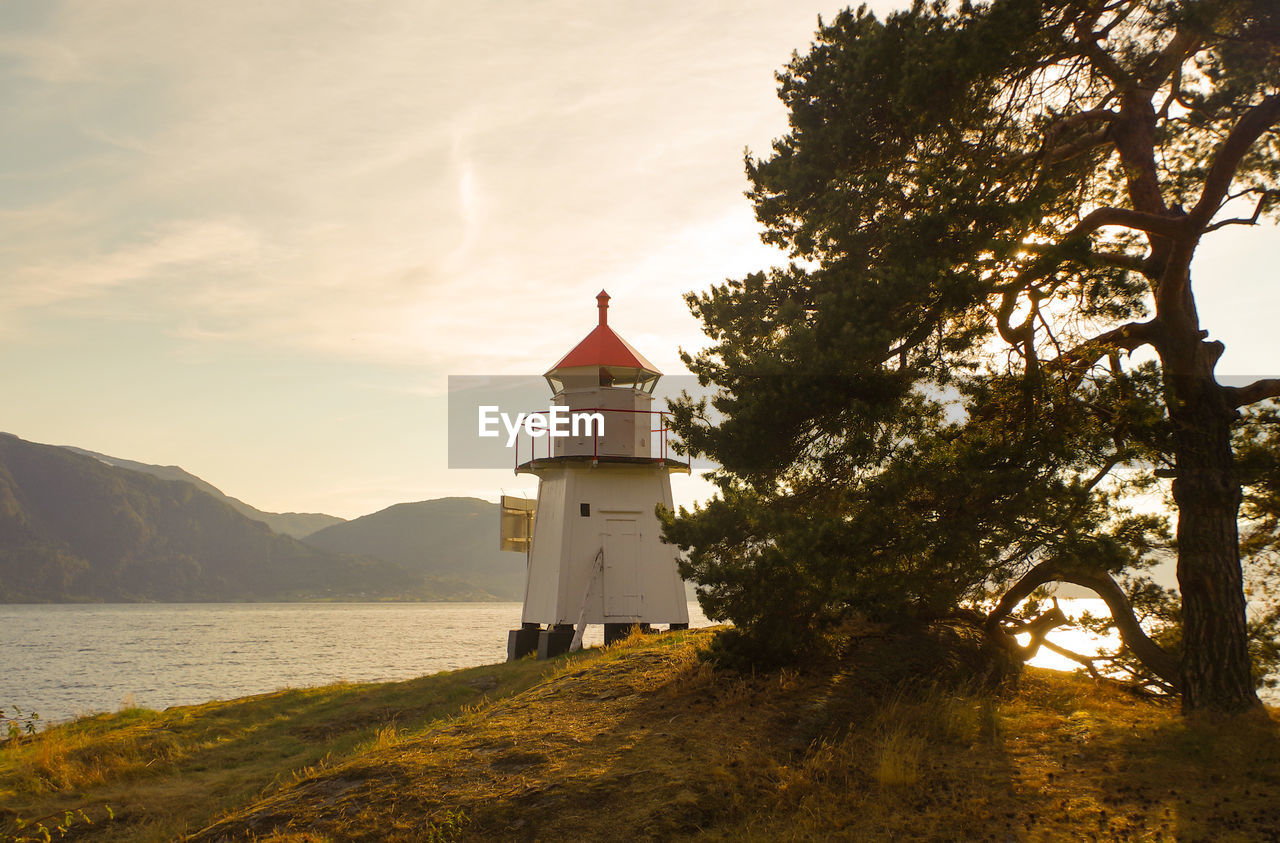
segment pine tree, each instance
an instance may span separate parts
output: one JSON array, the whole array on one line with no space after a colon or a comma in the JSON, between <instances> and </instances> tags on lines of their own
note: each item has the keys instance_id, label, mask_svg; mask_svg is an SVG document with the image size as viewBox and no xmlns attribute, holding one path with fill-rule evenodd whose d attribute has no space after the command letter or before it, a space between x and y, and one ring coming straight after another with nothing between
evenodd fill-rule
<instances>
[{"instance_id":1,"label":"pine tree","mask_svg":"<svg viewBox=\"0 0 1280 843\"><path fill-rule=\"evenodd\" d=\"M668 536L690 551L686 573L701 582L708 612L735 620L740 634L780 656L811 645L849 615L920 618L952 609L996 586L1029 589L1040 575L1115 587L1115 577L1150 564L1161 542L1159 518L1124 512L1125 494L1172 480L1182 621L1180 656L1130 636L1182 697L1185 711L1242 712L1258 705L1250 665L1237 519L1242 496L1231 444L1240 408L1280 395L1280 378L1224 387L1214 375L1223 348L1199 322L1190 272L1200 241L1228 225L1255 224L1280 206L1280 6L1269 0L997 0L987 5L925 5L879 20L864 9L842 12L778 76L791 127L765 158L747 157L750 194L766 241L787 249L793 262L688 297L713 343L685 363L719 394L710 405L678 402L675 422L690 450L718 462L719 499L668 522Z\"/></svg>"}]
</instances>

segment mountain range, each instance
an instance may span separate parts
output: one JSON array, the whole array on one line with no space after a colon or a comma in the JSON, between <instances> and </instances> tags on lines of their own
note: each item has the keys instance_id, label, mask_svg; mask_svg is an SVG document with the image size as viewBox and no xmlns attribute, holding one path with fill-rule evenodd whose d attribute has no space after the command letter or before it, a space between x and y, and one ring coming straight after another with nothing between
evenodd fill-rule
<instances>
[{"instance_id":1,"label":"mountain range","mask_svg":"<svg viewBox=\"0 0 1280 843\"><path fill-rule=\"evenodd\" d=\"M137 601L189 602L256 600L452 600L517 599L523 586L524 559L497 551L497 505L476 499L453 498L401 505L348 522L333 516L309 513L265 513L235 499L176 466L154 466L77 449L37 444L0 432L0 602Z\"/></svg>"},{"instance_id":2,"label":"mountain range","mask_svg":"<svg viewBox=\"0 0 1280 843\"><path fill-rule=\"evenodd\" d=\"M233 497L228 496L211 484L177 466L158 466L110 456L71 446L61 446L67 450L94 458L109 465L141 472L164 479L186 482L217 499L221 500L251 520L263 522L275 532L301 539L321 529L345 521L340 517L318 513L271 513L262 511Z\"/></svg>"},{"instance_id":3,"label":"mountain range","mask_svg":"<svg viewBox=\"0 0 1280 843\"><path fill-rule=\"evenodd\" d=\"M499 505L476 498L451 497L395 505L372 514L326 527L305 537L304 541L313 547L341 553L370 555L395 563L410 571L427 576L456 576L502 599L523 600L526 565L524 554L499 551Z\"/></svg>"}]
</instances>

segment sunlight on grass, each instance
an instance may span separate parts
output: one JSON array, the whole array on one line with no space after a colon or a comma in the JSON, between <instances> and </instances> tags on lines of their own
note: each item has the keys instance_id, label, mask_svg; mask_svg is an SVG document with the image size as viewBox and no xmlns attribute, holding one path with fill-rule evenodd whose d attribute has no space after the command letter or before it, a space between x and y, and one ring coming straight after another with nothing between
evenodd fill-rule
<instances>
[{"instance_id":1,"label":"sunlight on grass","mask_svg":"<svg viewBox=\"0 0 1280 843\"><path fill-rule=\"evenodd\" d=\"M16 833L17 820L57 822L81 808L94 820L93 839L131 841L252 839L277 841L519 839L671 839L1054 839L1069 837L1164 839L1257 839L1280 825L1280 726L1270 717L1232 723L1183 721L1174 706L1142 699L1088 679L1031 669L1015 687L989 692L924 680L884 680L893 647L858 662L757 674L720 670L700 658L712 631L633 636L623 643L544 661L527 660L394 683L302 689L157 713L137 710L85 718L0 749L0 835ZM115 820L104 821L103 805L116 809Z\"/></svg>"},{"instance_id":2,"label":"sunlight on grass","mask_svg":"<svg viewBox=\"0 0 1280 843\"><path fill-rule=\"evenodd\" d=\"M920 736L905 733L901 731L892 731L880 737L877 742L875 778L879 784L892 787L915 784L921 779L921 757L925 748L925 742Z\"/></svg>"},{"instance_id":3,"label":"sunlight on grass","mask_svg":"<svg viewBox=\"0 0 1280 843\"><path fill-rule=\"evenodd\" d=\"M432 722L458 715L462 708L478 710L489 701L519 692L560 665L533 661L443 673L410 681L361 685L343 683L315 688L284 690L238 700L175 708L159 713L123 704L119 712L80 718L0 746L0 840L15 834L23 821L32 829L41 818L56 818L83 809L96 819L110 805L118 816L95 827L95 838L107 840L168 840L194 832L224 812L294 782L321 777L340 759L363 753L393 750L405 737ZM305 835L291 839L324 839Z\"/></svg>"}]
</instances>

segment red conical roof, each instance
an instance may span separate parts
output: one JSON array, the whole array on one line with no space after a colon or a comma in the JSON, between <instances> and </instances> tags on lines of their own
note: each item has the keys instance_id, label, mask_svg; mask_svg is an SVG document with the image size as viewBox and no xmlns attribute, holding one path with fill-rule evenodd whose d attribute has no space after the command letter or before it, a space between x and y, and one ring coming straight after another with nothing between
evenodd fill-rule
<instances>
[{"instance_id":1,"label":"red conical roof","mask_svg":"<svg viewBox=\"0 0 1280 843\"><path fill-rule=\"evenodd\" d=\"M607 313L610 296L603 289L597 297L599 312L599 323L588 335L545 374L550 375L561 369L596 366L637 369L656 374L662 374L628 343L614 332L607 324Z\"/></svg>"}]
</instances>

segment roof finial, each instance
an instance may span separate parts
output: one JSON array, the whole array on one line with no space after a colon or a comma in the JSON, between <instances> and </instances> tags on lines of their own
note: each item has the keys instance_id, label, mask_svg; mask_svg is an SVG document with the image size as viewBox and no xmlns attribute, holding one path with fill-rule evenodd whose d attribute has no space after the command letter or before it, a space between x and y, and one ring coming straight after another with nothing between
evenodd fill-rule
<instances>
[{"instance_id":1,"label":"roof finial","mask_svg":"<svg viewBox=\"0 0 1280 843\"><path fill-rule=\"evenodd\" d=\"M610 297L606 291L602 289L597 298L599 313L599 325L603 326L607 326L607 316L608 304Z\"/></svg>"}]
</instances>

